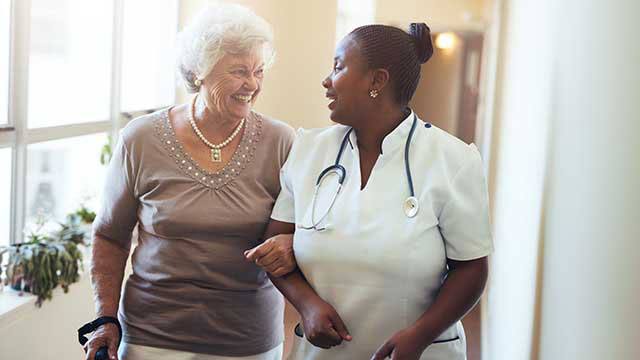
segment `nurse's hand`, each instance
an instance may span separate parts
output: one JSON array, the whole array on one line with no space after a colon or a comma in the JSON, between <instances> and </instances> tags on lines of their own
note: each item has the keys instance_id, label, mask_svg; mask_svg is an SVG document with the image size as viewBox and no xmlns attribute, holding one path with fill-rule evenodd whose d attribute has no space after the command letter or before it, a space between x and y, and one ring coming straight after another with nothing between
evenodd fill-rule
<instances>
[{"instance_id":1,"label":"nurse's hand","mask_svg":"<svg viewBox=\"0 0 640 360\"><path fill-rule=\"evenodd\" d=\"M426 348L421 343L419 335L416 329L410 327L397 332L376 351L371 358L371 360L381 360L389 358L393 360L418 360Z\"/></svg>"},{"instance_id":2,"label":"nurse's hand","mask_svg":"<svg viewBox=\"0 0 640 360\"><path fill-rule=\"evenodd\" d=\"M247 260L251 261L262 268L267 272L277 277L283 276L293 271L297 266L293 250L293 234L280 234L268 239L256 247L246 251L244 254Z\"/></svg>"},{"instance_id":3,"label":"nurse's hand","mask_svg":"<svg viewBox=\"0 0 640 360\"><path fill-rule=\"evenodd\" d=\"M322 348L327 349L341 344L343 340L351 341L352 339L344 323L334 308L329 304L318 297L307 302L301 312L302 321L305 337L312 345Z\"/></svg>"}]
</instances>

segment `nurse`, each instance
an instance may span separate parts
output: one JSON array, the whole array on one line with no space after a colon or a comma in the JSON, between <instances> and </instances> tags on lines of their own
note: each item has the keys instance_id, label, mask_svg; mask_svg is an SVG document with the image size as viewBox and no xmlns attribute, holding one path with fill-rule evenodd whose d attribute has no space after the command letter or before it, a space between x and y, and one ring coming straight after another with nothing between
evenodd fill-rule
<instances>
[{"instance_id":1,"label":"nurse","mask_svg":"<svg viewBox=\"0 0 640 360\"><path fill-rule=\"evenodd\" d=\"M299 270L282 277L272 277L273 282L300 313L303 321L297 328L290 360L412 359L466 359L466 340L460 320L476 303L484 290L487 277L487 257L492 251L486 185L478 150L417 117L407 106L418 84L421 64L429 59L433 51L429 29L425 24L412 24L408 32L386 25L370 25L356 28L337 45L332 73L322 82L330 101L331 119L340 124L322 129L300 130L281 173L281 189L264 238L294 233L294 251ZM247 257L271 271L276 270L275 260L259 247L248 252Z\"/></svg>"}]
</instances>

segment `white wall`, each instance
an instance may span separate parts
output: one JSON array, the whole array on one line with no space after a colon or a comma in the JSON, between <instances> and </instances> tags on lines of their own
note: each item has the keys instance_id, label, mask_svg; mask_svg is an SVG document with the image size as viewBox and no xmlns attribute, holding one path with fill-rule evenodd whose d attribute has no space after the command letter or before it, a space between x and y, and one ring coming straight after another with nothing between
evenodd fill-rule
<instances>
[{"instance_id":1,"label":"white wall","mask_svg":"<svg viewBox=\"0 0 640 360\"><path fill-rule=\"evenodd\" d=\"M639 317L640 273L637 269L640 253L637 248L640 232L638 204L640 200L640 143L637 136L640 130L640 43L633 40L640 30L634 14L640 13L640 2L617 0L605 2L593 0L541 1L503 0L499 69L497 78L491 176L494 199L494 225L496 252L491 261L491 276L488 298L488 359L524 359L638 359L640 354L637 344Z\"/></svg>"},{"instance_id":2,"label":"white wall","mask_svg":"<svg viewBox=\"0 0 640 360\"><path fill-rule=\"evenodd\" d=\"M90 286L89 276L84 276L79 283L71 285L69 293L64 294L61 289L56 289L52 300L44 302L41 308L36 308L33 301L27 302L11 312L3 315L0 319L0 358L4 360L16 360L39 359L47 360L60 359L84 359L84 353L77 340L77 329L85 323L94 319L95 315ZM0 296L8 296L7 293L0 292Z\"/></svg>"},{"instance_id":3,"label":"white wall","mask_svg":"<svg viewBox=\"0 0 640 360\"><path fill-rule=\"evenodd\" d=\"M551 56L550 45L541 40L550 37L550 26L547 14L549 1L512 0L504 2L502 13L502 25L498 72L494 125L491 182L495 251L490 262L490 277L486 318L488 325L485 344L492 360L503 359L507 360L528 359L533 347L532 339L534 326L537 270L537 258L542 217L542 201L546 163L547 129L551 100L549 94L551 83Z\"/></svg>"},{"instance_id":4,"label":"white wall","mask_svg":"<svg viewBox=\"0 0 640 360\"><path fill-rule=\"evenodd\" d=\"M545 218L544 268L542 285L540 359L640 359L640 328L640 271L638 267L640 260L640 189L640 43L637 39L640 29L637 17L640 12L640 2L631 0L566 0L553 5L556 23L554 55L555 77L553 92L552 145L553 158L550 164L548 199Z\"/></svg>"}]
</instances>

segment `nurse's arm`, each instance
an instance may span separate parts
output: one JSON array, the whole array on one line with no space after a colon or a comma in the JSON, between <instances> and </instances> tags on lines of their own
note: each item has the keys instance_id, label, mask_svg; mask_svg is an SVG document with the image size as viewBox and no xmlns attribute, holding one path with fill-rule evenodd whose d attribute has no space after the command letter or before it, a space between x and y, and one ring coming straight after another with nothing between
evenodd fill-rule
<instances>
[{"instance_id":1,"label":"nurse's arm","mask_svg":"<svg viewBox=\"0 0 640 360\"><path fill-rule=\"evenodd\" d=\"M459 320L473 308L480 298L486 285L488 274L488 261L486 256L478 259L467 261L459 261L447 259L449 270L446 279L441 287L440 291L431 307L421 316L415 324L425 336L423 340L428 345L447 329Z\"/></svg>"},{"instance_id":2,"label":"nurse's arm","mask_svg":"<svg viewBox=\"0 0 640 360\"><path fill-rule=\"evenodd\" d=\"M303 275L297 267L293 272L280 277L267 273L272 282L287 299L293 305L303 318L303 326L307 340L317 347L327 348L338 345L344 340L350 341L351 337L342 320L334 308L319 296L307 281ZM268 225L263 238L268 239L280 234L293 234L295 230L295 224L282 222L271 219Z\"/></svg>"},{"instance_id":3,"label":"nurse's arm","mask_svg":"<svg viewBox=\"0 0 640 360\"><path fill-rule=\"evenodd\" d=\"M487 257L467 261L459 261L447 259L449 270L446 278L434 302L412 326L397 333L378 349L372 359L383 359L392 352L401 353L416 353L421 354L437 337L463 317L477 303L485 288L488 272L488 264Z\"/></svg>"}]
</instances>

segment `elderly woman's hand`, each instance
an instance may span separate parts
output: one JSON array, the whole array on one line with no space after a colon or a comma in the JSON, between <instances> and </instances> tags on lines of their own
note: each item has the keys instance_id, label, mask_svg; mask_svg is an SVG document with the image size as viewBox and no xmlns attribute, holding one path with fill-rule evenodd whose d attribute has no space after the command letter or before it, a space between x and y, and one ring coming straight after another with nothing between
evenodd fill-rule
<instances>
[{"instance_id":1,"label":"elderly woman's hand","mask_svg":"<svg viewBox=\"0 0 640 360\"><path fill-rule=\"evenodd\" d=\"M119 344L119 331L116 325L109 323L101 326L91 335L88 341L84 346L84 350L86 354L86 360L94 360L96 352L102 347L106 346L108 349L109 359L114 360L118 360L117 351Z\"/></svg>"},{"instance_id":2,"label":"elderly woman's hand","mask_svg":"<svg viewBox=\"0 0 640 360\"><path fill-rule=\"evenodd\" d=\"M293 234L280 234L268 239L258 246L252 249L245 251L245 256L248 260L252 261L274 276L279 277L288 274L294 270L297 266L293 250Z\"/></svg>"}]
</instances>

